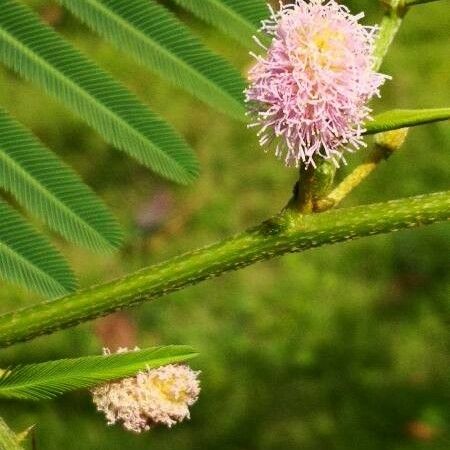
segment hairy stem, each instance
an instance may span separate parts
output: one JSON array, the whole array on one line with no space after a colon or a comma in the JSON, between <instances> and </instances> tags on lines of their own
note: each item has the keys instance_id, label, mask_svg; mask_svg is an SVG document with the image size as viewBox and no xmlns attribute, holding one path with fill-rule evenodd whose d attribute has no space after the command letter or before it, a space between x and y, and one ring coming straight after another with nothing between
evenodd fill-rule
<instances>
[{"instance_id":1,"label":"hairy stem","mask_svg":"<svg viewBox=\"0 0 450 450\"><path fill-rule=\"evenodd\" d=\"M316 211L324 211L339 205L348 195L352 191L364 181L378 166L378 165L388 157L386 152L376 146L363 163L359 165L326 197L318 201L316 207Z\"/></svg>"},{"instance_id":2,"label":"hairy stem","mask_svg":"<svg viewBox=\"0 0 450 450\"><path fill-rule=\"evenodd\" d=\"M313 212L314 206L314 196L315 174L315 168L311 164L306 168L300 167L300 175L298 183L294 188L294 194L293 198L287 206L290 207L302 214L309 214Z\"/></svg>"},{"instance_id":3,"label":"hairy stem","mask_svg":"<svg viewBox=\"0 0 450 450\"><path fill-rule=\"evenodd\" d=\"M225 240L145 269L121 279L91 288L63 298L45 302L0 316L0 346L6 346L75 325L115 311L137 305L222 274L228 271L235 270L287 253L299 252L320 246L437 222L450 219L450 191L377 204L330 211L318 214L302 215L289 209L256 227Z\"/></svg>"},{"instance_id":4,"label":"hairy stem","mask_svg":"<svg viewBox=\"0 0 450 450\"><path fill-rule=\"evenodd\" d=\"M386 11L380 24L380 27L375 49L374 54L375 59L374 70L379 70L384 59L402 23L402 18L406 10L402 5L401 0L381 0L381 2L385 7Z\"/></svg>"},{"instance_id":5,"label":"hairy stem","mask_svg":"<svg viewBox=\"0 0 450 450\"><path fill-rule=\"evenodd\" d=\"M293 196L286 207L303 214L309 214L317 210L317 202L328 194L332 188L336 171L336 166L331 160L323 160L318 161L315 168L311 163L307 168L300 167L300 176L299 180L294 188Z\"/></svg>"},{"instance_id":6,"label":"hairy stem","mask_svg":"<svg viewBox=\"0 0 450 450\"><path fill-rule=\"evenodd\" d=\"M363 163L358 166L337 186L326 196L317 201L315 205L315 211L324 211L332 208L338 205L377 168L382 161L386 161L394 152L400 149L404 142L409 129L405 128L377 134L375 138L375 144L374 148L368 155Z\"/></svg>"}]
</instances>

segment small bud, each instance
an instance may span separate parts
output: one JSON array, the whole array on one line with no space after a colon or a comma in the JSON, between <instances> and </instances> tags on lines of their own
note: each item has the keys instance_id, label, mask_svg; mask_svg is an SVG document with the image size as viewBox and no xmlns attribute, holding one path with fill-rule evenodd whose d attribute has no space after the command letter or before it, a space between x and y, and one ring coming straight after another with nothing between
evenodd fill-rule
<instances>
[{"instance_id":1,"label":"small bud","mask_svg":"<svg viewBox=\"0 0 450 450\"><path fill-rule=\"evenodd\" d=\"M395 130L389 131L376 134L375 139L375 143L381 148L390 152L393 152L399 149L404 143L408 133L409 128L403 128Z\"/></svg>"},{"instance_id":2,"label":"small bud","mask_svg":"<svg viewBox=\"0 0 450 450\"><path fill-rule=\"evenodd\" d=\"M134 377L127 378L114 382L107 383L92 389L93 401L99 411L104 412L108 425L120 423L128 430L138 433L149 430L159 424L170 427L177 423L190 418L189 406L191 406L197 401L200 391L198 376L200 372L195 372L185 365L175 365L171 364L140 372ZM128 351L126 349L119 349L118 352ZM109 354L108 349L104 353Z\"/></svg>"}]
</instances>

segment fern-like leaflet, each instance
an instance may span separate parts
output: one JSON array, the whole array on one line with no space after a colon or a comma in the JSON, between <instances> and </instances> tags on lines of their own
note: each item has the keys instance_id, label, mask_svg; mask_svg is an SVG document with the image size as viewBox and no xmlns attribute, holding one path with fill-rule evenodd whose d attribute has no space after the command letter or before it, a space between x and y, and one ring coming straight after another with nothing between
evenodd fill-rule
<instances>
[{"instance_id":1,"label":"fern-like leaflet","mask_svg":"<svg viewBox=\"0 0 450 450\"><path fill-rule=\"evenodd\" d=\"M76 284L73 274L65 260L49 241L31 227L16 211L0 200L0 276L7 280L25 285L30 289L47 296L61 295L75 290Z\"/></svg>"},{"instance_id":2,"label":"fern-like leaflet","mask_svg":"<svg viewBox=\"0 0 450 450\"><path fill-rule=\"evenodd\" d=\"M110 250L116 248L121 242L121 232L119 226L106 207L72 170L63 163L25 128L0 108L0 187L8 191L25 207L52 228L74 243L96 250Z\"/></svg>"},{"instance_id":3,"label":"fern-like leaflet","mask_svg":"<svg viewBox=\"0 0 450 450\"><path fill-rule=\"evenodd\" d=\"M261 25L261 21L269 16L269 12L266 1L260 0L175 0L179 5L189 10L202 19L221 30L248 48L253 48L255 44L253 38L257 30Z\"/></svg>"},{"instance_id":4,"label":"fern-like leaflet","mask_svg":"<svg viewBox=\"0 0 450 450\"><path fill-rule=\"evenodd\" d=\"M135 0L128 2L121 0L58 0L103 37L109 40L118 48L134 56L138 61L212 106L240 120L245 120L245 111L242 94L245 83L239 72L223 59L207 49L170 11L152 0Z\"/></svg>"},{"instance_id":5,"label":"fern-like leaflet","mask_svg":"<svg viewBox=\"0 0 450 450\"><path fill-rule=\"evenodd\" d=\"M193 152L185 142L168 124L153 113L130 92L93 62L76 50L48 26L44 25L30 9L12 0L0 0L0 58L7 65L38 85L44 90L61 101L101 134L106 140L152 169L160 175L180 183L188 183L198 175L198 164Z\"/></svg>"},{"instance_id":6,"label":"fern-like leaflet","mask_svg":"<svg viewBox=\"0 0 450 450\"><path fill-rule=\"evenodd\" d=\"M163 365L184 362L198 355L190 346L165 346L100 356L90 356L71 359L65 359L21 366L14 368L6 369L0 377L0 397L31 400L49 399L70 391L90 387L113 380L135 375L138 371Z\"/></svg>"}]
</instances>

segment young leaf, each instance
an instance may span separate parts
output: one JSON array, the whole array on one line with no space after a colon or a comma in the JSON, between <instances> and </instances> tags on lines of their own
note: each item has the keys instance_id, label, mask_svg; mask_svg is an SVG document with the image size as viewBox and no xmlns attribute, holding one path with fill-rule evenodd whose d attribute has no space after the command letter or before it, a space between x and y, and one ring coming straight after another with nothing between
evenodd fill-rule
<instances>
[{"instance_id":1,"label":"young leaf","mask_svg":"<svg viewBox=\"0 0 450 450\"><path fill-rule=\"evenodd\" d=\"M8 66L22 74L26 78L36 83L49 93L57 98L78 114L107 140L166 178L182 183L188 183L198 175L197 161L191 150L184 141L166 122L159 118L146 107L132 94L105 72L75 49L49 27L43 24L29 8L12 0L0 0L0 57Z\"/></svg>"},{"instance_id":2,"label":"young leaf","mask_svg":"<svg viewBox=\"0 0 450 450\"><path fill-rule=\"evenodd\" d=\"M55 157L53 153L45 147L29 132L0 108L0 186L12 193L20 203L43 220L52 228L76 244L83 245L95 250L109 250L118 246L121 239L121 233L117 223L103 204L72 170Z\"/></svg>"},{"instance_id":3,"label":"young leaf","mask_svg":"<svg viewBox=\"0 0 450 450\"><path fill-rule=\"evenodd\" d=\"M0 450L24 450L19 444L18 440L16 436L10 429L5 422L1 416L0 419Z\"/></svg>"},{"instance_id":4,"label":"young leaf","mask_svg":"<svg viewBox=\"0 0 450 450\"><path fill-rule=\"evenodd\" d=\"M265 1L260 0L176 0L174 1L192 12L202 19L234 38L242 44L250 48L254 47L253 37L261 25L261 21L265 19L269 16L269 11Z\"/></svg>"},{"instance_id":5,"label":"young leaf","mask_svg":"<svg viewBox=\"0 0 450 450\"><path fill-rule=\"evenodd\" d=\"M381 132L402 128L416 126L439 121L450 120L450 108L437 108L435 109L428 109L406 110L399 109L389 111L376 115L373 120L366 123L365 126L366 130L365 134L375 134Z\"/></svg>"},{"instance_id":6,"label":"young leaf","mask_svg":"<svg viewBox=\"0 0 450 450\"><path fill-rule=\"evenodd\" d=\"M59 253L47 240L24 221L20 215L0 200L0 276L7 280L18 283L30 289L47 296L61 295L75 290L76 284L74 277L69 267L64 259Z\"/></svg>"},{"instance_id":7,"label":"young leaf","mask_svg":"<svg viewBox=\"0 0 450 450\"><path fill-rule=\"evenodd\" d=\"M134 0L130 2L122 0L58 0L102 36L114 43L117 47L134 56L138 61L212 106L240 120L245 120L245 109L243 105L243 92L245 83L238 71L220 57L211 52L171 13L162 6L152 0Z\"/></svg>"},{"instance_id":8,"label":"young leaf","mask_svg":"<svg viewBox=\"0 0 450 450\"><path fill-rule=\"evenodd\" d=\"M113 354L105 356L90 356L73 359L65 359L21 366L6 370L0 377L0 398L10 398L32 400L50 399L69 391L85 388L89 388L102 383L131 376L144 369L157 367L163 365L182 362L191 359L197 355L191 347L185 346L166 346Z\"/></svg>"}]
</instances>

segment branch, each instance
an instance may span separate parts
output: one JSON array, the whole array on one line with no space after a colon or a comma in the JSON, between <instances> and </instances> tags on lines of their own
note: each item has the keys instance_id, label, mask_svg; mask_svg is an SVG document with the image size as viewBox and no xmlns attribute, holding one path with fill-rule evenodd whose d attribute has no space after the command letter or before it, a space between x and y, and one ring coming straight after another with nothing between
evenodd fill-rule
<instances>
[{"instance_id":1,"label":"branch","mask_svg":"<svg viewBox=\"0 0 450 450\"><path fill-rule=\"evenodd\" d=\"M366 157L364 162L358 166L337 186L333 190L314 202L313 211L324 211L332 208L336 206L352 191L360 184L378 167L381 162L386 160L403 145L405 139L409 129L408 127L421 125L450 119L450 108L435 108L437 109L399 110L393 110L382 113L378 115L371 121L366 124L366 130L365 134L375 134L375 146L371 153Z\"/></svg>"},{"instance_id":2,"label":"branch","mask_svg":"<svg viewBox=\"0 0 450 450\"><path fill-rule=\"evenodd\" d=\"M380 133L375 136L375 144L374 148L365 159L363 163L359 165L337 186L327 195L317 201L314 206L314 211L324 211L335 207L340 203L376 169L382 161L386 161L392 154L400 149L406 139L409 128L403 128L395 130Z\"/></svg>"},{"instance_id":3,"label":"branch","mask_svg":"<svg viewBox=\"0 0 450 450\"><path fill-rule=\"evenodd\" d=\"M328 244L430 224L450 219L450 191L365 206L329 211L320 214L302 215L288 210L256 227L225 240L145 269L121 279L101 285L58 299L45 302L0 316L0 346L6 346L65 328L169 294L182 288L258 262L288 253L298 252Z\"/></svg>"},{"instance_id":4,"label":"branch","mask_svg":"<svg viewBox=\"0 0 450 450\"><path fill-rule=\"evenodd\" d=\"M401 0L380 0L385 7L385 13L380 24L378 37L374 53L375 61L374 70L379 70L386 55L402 23L402 19L406 9L402 5Z\"/></svg>"}]
</instances>

